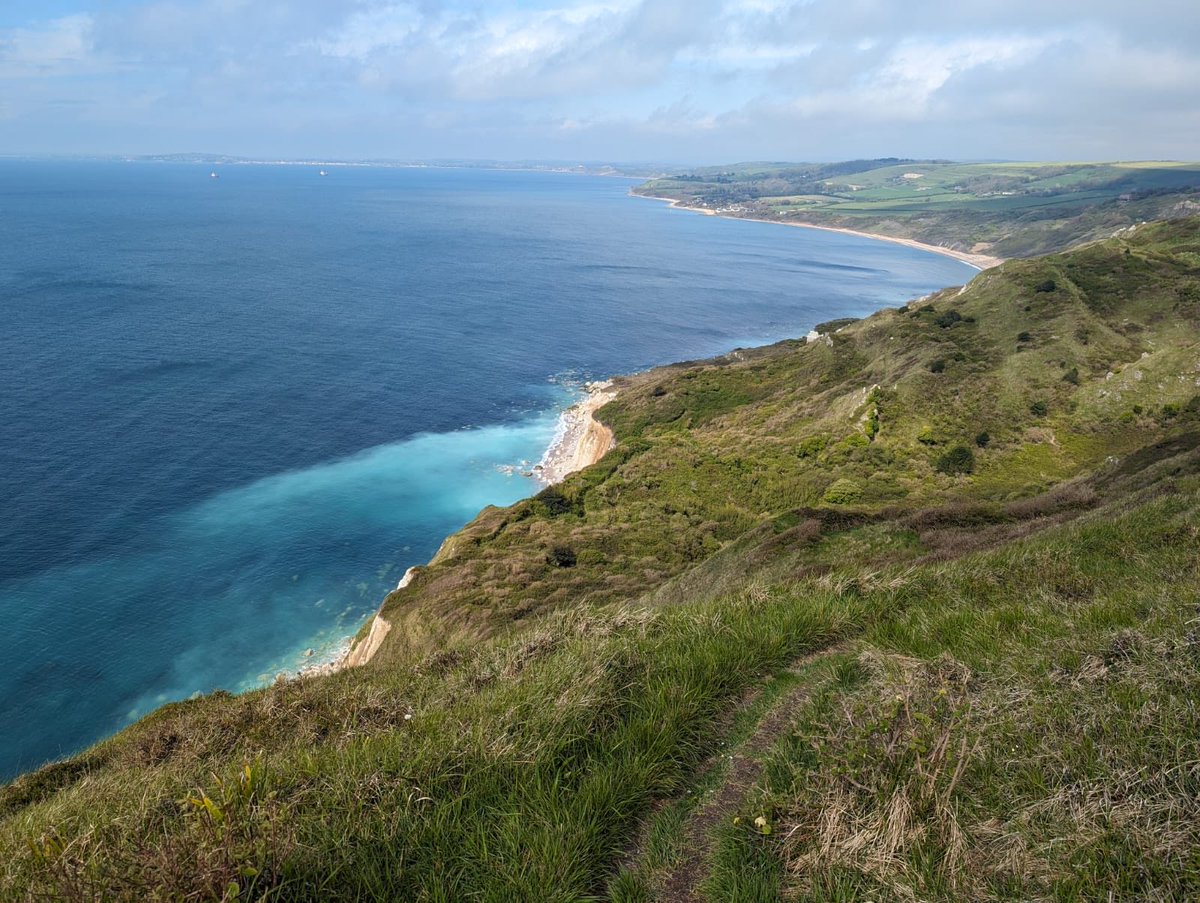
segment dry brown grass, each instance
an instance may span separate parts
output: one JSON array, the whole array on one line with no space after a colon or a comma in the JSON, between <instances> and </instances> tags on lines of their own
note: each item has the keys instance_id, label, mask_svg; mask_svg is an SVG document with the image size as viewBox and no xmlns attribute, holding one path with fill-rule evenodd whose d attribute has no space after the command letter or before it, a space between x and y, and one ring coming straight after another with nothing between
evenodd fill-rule
<instances>
[{"instance_id":1,"label":"dry brown grass","mask_svg":"<svg viewBox=\"0 0 1200 903\"><path fill-rule=\"evenodd\" d=\"M922 879L909 866L919 848L935 848L940 852L937 872L950 888L965 890L971 877L965 866L969 843L958 816L955 793L972 751L963 726L970 713L970 670L947 656L927 665L912 659L867 652L858 659L877 691L873 700L856 710L846 709L841 741L856 749L862 761L871 760L875 767L822 775L822 782L791 817L786 829L784 855L790 872L799 879L799 887L811 889L813 873L848 867L870 876L902 899L918 899Z\"/></svg>"}]
</instances>

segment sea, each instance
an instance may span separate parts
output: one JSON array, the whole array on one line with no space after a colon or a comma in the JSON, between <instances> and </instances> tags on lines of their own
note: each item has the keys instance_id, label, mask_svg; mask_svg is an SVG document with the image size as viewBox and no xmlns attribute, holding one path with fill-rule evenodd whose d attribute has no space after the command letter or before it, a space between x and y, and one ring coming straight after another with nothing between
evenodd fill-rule
<instances>
[{"instance_id":1,"label":"sea","mask_svg":"<svg viewBox=\"0 0 1200 903\"><path fill-rule=\"evenodd\" d=\"M560 414L586 381L803 335L821 320L866 314L971 278L975 270L951 258L849 235L704 216L628 195L632 180L567 173L351 166L236 165L4 159L0 169L0 780L87 747L167 702L222 689L242 692L337 653L409 567L428 561L443 539L487 505L508 505L540 488L527 474L553 439Z\"/></svg>"}]
</instances>

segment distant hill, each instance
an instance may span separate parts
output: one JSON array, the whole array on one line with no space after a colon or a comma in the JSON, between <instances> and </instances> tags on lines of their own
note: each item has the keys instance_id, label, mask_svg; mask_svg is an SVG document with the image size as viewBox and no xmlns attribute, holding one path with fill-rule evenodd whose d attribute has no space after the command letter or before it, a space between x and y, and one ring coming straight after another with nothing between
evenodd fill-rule
<instances>
[{"instance_id":1,"label":"distant hill","mask_svg":"<svg viewBox=\"0 0 1200 903\"><path fill-rule=\"evenodd\" d=\"M885 236L908 238L958 250L1008 258L1060 251L1082 241L1107 238L1117 230L1140 222L1200 214L1200 163L960 163L889 158L828 164L746 164L698 169L647 182L634 190L637 194L674 200L687 206L728 215L856 229Z\"/></svg>"},{"instance_id":2,"label":"distant hill","mask_svg":"<svg viewBox=\"0 0 1200 903\"><path fill-rule=\"evenodd\" d=\"M486 509L380 610L392 628L368 665L328 676L289 681L237 697L222 693L165 706L108 741L0 788L0 898L7 900L453 900L774 901L780 899L1193 899L1200 895L1200 557L1200 217L1141 226L1064 253L1003 263L969 283L858 321L826 324L824 335L629 376L601 415L618 439L603 461L512 507Z\"/></svg>"}]
</instances>

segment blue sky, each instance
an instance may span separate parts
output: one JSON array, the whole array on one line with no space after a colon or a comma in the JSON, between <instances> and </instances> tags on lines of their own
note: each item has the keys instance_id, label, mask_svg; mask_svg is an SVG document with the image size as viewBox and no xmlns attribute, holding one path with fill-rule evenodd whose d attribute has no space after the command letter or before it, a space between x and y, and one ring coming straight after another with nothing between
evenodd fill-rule
<instances>
[{"instance_id":1,"label":"blue sky","mask_svg":"<svg viewBox=\"0 0 1200 903\"><path fill-rule=\"evenodd\" d=\"M1048 159L1200 159L1200 5L1193 0L1046 0L887 2L880 0L543 0L539 2L463 2L371 0L0 0L0 153L164 153L198 151L273 157L559 159L701 163L751 159L819 160L869 156Z\"/></svg>"}]
</instances>

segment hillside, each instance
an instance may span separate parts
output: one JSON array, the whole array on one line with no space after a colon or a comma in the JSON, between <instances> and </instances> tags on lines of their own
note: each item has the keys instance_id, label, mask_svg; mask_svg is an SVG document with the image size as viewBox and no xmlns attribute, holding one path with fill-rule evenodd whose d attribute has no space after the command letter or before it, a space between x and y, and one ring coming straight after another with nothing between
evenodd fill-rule
<instances>
[{"instance_id":1,"label":"hillside","mask_svg":"<svg viewBox=\"0 0 1200 903\"><path fill-rule=\"evenodd\" d=\"M630 376L601 415L618 440L604 461L513 507L485 510L380 610L392 628L367 666L232 697L224 693L166 706L110 740L0 788L0 886L3 899L547 900L1006 899L1183 899L1200 895L1200 648L1197 637L1200 518L1200 218L1147 225L1060 255L1008 262L971 282L857 322L827 324L816 342L794 341Z\"/></svg>"},{"instance_id":2,"label":"hillside","mask_svg":"<svg viewBox=\"0 0 1200 903\"><path fill-rule=\"evenodd\" d=\"M1107 238L1117 230L1142 222L1200 213L1200 163L1004 163L968 164L940 161L882 159L826 164L752 164L706 168L650 181L634 189L635 194L672 200L686 206L724 215L849 229L1001 258L1022 257L1059 251L1079 242Z\"/></svg>"}]
</instances>

